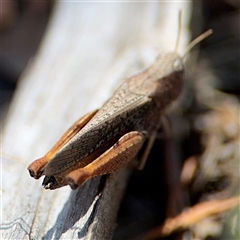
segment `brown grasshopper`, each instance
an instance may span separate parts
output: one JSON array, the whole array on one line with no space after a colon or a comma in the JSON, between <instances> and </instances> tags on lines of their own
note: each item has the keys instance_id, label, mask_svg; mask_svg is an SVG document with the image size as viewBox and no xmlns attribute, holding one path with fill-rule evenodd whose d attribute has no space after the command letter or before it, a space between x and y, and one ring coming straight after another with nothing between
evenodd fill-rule
<instances>
[{"instance_id":1,"label":"brown grasshopper","mask_svg":"<svg viewBox=\"0 0 240 240\"><path fill-rule=\"evenodd\" d=\"M112 173L125 165L137 155L142 147L144 148L140 157L140 161L139 168L143 168L156 136L161 124L162 115L166 107L178 97L182 89L184 73L184 66L183 59L175 52L169 52L167 53L162 53L150 67L143 72L135 76L126 79L109 100L100 109L87 114L75 122L45 156L32 162L28 167L29 172L32 177L37 179L44 175L45 177L42 184L45 189L54 189L69 185L72 189L76 189L85 182L93 177ZM207 31L196 39L198 42L210 35L212 31ZM192 45L196 44L193 40Z\"/></svg>"}]
</instances>

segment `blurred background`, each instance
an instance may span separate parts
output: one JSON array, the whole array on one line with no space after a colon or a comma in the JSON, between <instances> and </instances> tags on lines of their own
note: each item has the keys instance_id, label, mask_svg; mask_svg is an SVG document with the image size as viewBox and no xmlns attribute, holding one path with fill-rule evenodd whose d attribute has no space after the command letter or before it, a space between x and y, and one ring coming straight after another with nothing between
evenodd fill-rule
<instances>
[{"instance_id":1,"label":"blurred background","mask_svg":"<svg viewBox=\"0 0 240 240\"><path fill-rule=\"evenodd\" d=\"M43 1L45 2L33 1L28 2L22 1L1 1L1 52L1 62L0 77L1 81L0 86L1 106L1 122L6 114L6 113L18 80L21 74L36 52L47 26L53 3L52 1Z\"/></svg>"},{"instance_id":2,"label":"blurred background","mask_svg":"<svg viewBox=\"0 0 240 240\"><path fill-rule=\"evenodd\" d=\"M214 29L214 34L200 44L200 51L194 68L189 62L189 71L186 82L186 90L180 100L179 109L172 110L168 115L173 129L173 137L167 140L163 137L156 141L144 171L134 171L129 182L119 213L114 239L137 239L155 227L163 223L166 217L174 216L186 206L191 206L204 200L226 198L232 196L239 187L238 175L239 176L238 162L229 165L229 161L234 160L239 156L239 145L229 144L240 140L237 136L239 128L233 133L228 133L227 137L219 134L225 126L229 119L223 117L233 115L233 125L239 125L240 71L240 20L239 16L240 2L227 0L211 1L193 1L193 10L191 24L192 38L196 37L201 32L210 28ZM34 56L47 26L54 5L54 1L1 1L1 47L0 92L1 102L0 109L2 123L5 117L20 75ZM224 147L221 156L226 155L224 160L228 167L221 162L220 173L214 173L218 167L219 162L208 166L213 177L202 177L204 168L198 161L203 158L209 146L209 137L214 135L217 139L222 138L221 143ZM238 239L239 233L232 231L230 225L224 225L222 219L218 218L218 230L214 230L213 223L209 223L211 230L202 230L190 229L187 236L192 236L188 239ZM193 156L197 174L190 179L183 190L179 190L179 176L185 163ZM186 232L171 235L165 239L184 239ZM226 149L230 146L234 146L231 155ZM225 109L223 113L215 109L221 106ZM203 19L199 23L199 15ZM233 219L233 214L228 219ZM215 224L217 219L213 219Z\"/></svg>"}]
</instances>

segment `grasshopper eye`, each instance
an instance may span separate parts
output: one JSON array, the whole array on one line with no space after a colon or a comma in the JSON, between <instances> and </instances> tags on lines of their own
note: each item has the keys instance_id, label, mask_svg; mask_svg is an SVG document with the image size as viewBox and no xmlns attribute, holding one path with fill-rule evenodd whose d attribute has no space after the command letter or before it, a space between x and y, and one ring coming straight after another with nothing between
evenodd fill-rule
<instances>
[{"instance_id":1,"label":"grasshopper eye","mask_svg":"<svg viewBox=\"0 0 240 240\"><path fill-rule=\"evenodd\" d=\"M180 58L176 59L173 63L173 67L176 72L182 72L184 70L184 66L182 60Z\"/></svg>"}]
</instances>

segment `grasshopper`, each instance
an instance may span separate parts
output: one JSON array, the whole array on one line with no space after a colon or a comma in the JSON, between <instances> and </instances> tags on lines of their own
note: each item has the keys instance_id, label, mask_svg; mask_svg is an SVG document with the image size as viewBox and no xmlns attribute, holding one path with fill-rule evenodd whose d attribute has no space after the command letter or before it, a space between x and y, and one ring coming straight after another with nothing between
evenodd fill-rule
<instances>
[{"instance_id":1,"label":"grasshopper","mask_svg":"<svg viewBox=\"0 0 240 240\"><path fill-rule=\"evenodd\" d=\"M42 175L46 175L42 184L45 189L56 189L68 185L73 189L76 189L84 183L93 177L108 174L114 172L128 163L138 154L141 148L142 155L140 156L139 169L143 168L156 136L161 124L162 117L167 106L175 100L179 95L183 87L184 69L184 65L183 58L179 56L176 52L161 53L156 60L151 66L141 73L125 80L115 92L111 98L98 110L88 113L75 122L64 134L45 156L34 161L27 167L32 178L39 179ZM210 35L212 31L207 31L194 40L198 42ZM196 44L193 40L192 45Z\"/></svg>"}]
</instances>

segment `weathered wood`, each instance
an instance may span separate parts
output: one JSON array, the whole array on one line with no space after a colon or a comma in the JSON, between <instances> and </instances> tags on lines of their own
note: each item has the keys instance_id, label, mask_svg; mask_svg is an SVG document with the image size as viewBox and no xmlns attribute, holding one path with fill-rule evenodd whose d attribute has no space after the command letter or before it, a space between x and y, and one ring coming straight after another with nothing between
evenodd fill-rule
<instances>
[{"instance_id":1,"label":"weathered wood","mask_svg":"<svg viewBox=\"0 0 240 240\"><path fill-rule=\"evenodd\" d=\"M41 188L41 183L30 178L26 168L31 161L44 155L47 150L51 147L72 122L87 112L99 108L117 86L119 80L140 70L150 64L161 50L174 50L177 33L177 24L178 10L183 9L183 28L181 36L181 46L185 46L188 40L186 27L189 19L189 13L190 3L83 3L57 2L44 39L37 55L29 64L27 69L20 79L3 131L2 138L2 194L1 239L84 239L110 239L115 226L115 220L117 212L130 170L126 168L107 178L96 178L88 182L76 191L72 191L67 187L54 191L46 191Z\"/></svg>"}]
</instances>

